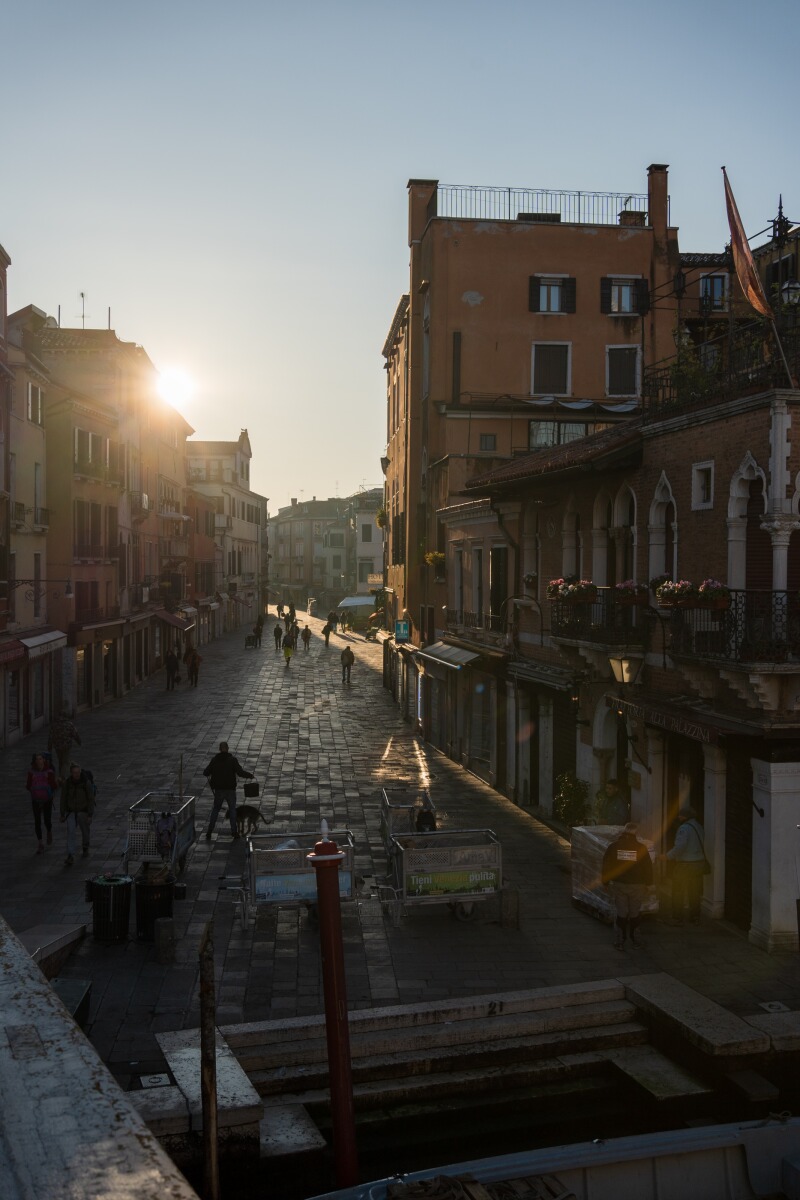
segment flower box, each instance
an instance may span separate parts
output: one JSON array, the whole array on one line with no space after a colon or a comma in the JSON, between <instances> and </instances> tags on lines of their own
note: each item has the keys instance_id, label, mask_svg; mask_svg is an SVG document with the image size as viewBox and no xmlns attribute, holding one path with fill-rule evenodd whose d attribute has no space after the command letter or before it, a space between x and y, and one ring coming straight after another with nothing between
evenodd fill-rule
<instances>
[{"instance_id":1,"label":"flower box","mask_svg":"<svg viewBox=\"0 0 800 1200\"><path fill-rule=\"evenodd\" d=\"M615 603L620 607L649 607L649 598L646 592L644 594L624 592L615 595Z\"/></svg>"},{"instance_id":2,"label":"flower box","mask_svg":"<svg viewBox=\"0 0 800 1200\"><path fill-rule=\"evenodd\" d=\"M656 598L658 605L662 607L683 608L696 607L698 600L698 587L686 579L675 582L667 581L656 589Z\"/></svg>"},{"instance_id":3,"label":"flower box","mask_svg":"<svg viewBox=\"0 0 800 1200\"><path fill-rule=\"evenodd\" d=\"M731 593L728 587L716 579L708 579L703 581L698 590L698 606L700 607L722 611L729 608L731 603Z\"/></svg>"},{"instance_id":4,"label":"flower box","mask_svg":"<svg viewBox=\"0 0 800 1200\"><path fill-rule=\"evenodd\" d=\"M709 596L704 596L700 594L697 599L695 606L699 608L717 611L725 611L729 609L731 605L731 600L730 596L719 595Z\"/></svg>"}]
</instances>

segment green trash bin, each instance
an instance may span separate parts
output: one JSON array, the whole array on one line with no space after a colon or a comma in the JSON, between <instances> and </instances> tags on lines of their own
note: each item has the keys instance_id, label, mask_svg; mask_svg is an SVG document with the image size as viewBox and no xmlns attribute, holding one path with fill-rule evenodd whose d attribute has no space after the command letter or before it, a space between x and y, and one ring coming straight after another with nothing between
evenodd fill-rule
<instances>
[{"instance_id":1,"label":"green trash bin","mask_svg":"<svg viewBox=\"0 0 800 1200\"><path fill-rule=\"evenodd\" d=\"M101 875L86 881L86 898L92 903L93 935L96 940L109 943L125 942L128 936L130 913L132 878L127 875Z\"/></svg>"},{"instance_id":2,"label":"green trash bin","mask_svg":"<svg viewBox=\"0 0 800 1200\"><path fill-rule=\"evenodd\" d=\"M145 870L136 876L136 936L138 941L154 941L155 931L155 921L160 918L171 918L173 914L175 879L171 873L165 876L160 872L150 872Z\"/></svg>"}]
</instances>

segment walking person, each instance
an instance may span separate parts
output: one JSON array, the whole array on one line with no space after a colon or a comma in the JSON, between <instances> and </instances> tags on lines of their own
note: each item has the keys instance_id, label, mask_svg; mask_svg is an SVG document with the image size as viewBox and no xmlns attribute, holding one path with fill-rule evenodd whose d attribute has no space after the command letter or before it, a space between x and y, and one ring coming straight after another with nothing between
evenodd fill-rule
<instances>
[{"instance_id":1,"label":"walking person","mask_svg":"<svg viewBox=\"0 0 800 1200\"><path fill-rule=\"evenodd\" d=\"M25 785L30 794L36 835L38 843L37 855L44 853L42 822L43 822L48 846L52 844L52 818L53 798L57 783L56 777L51 765L42 753L35 753L32 758Z\"/></svg>"},{"instance_id":2,"label":"walking person","mask_svg":"<svg viewBox=\"0 0 800 1200\"><path fill-rule=\"evenodd\" d=\"M211 760L202 773L208 778L214 795L214 801L205 838L206 842L210 841L218 815L224 805L227 805L227 814L233 839L239 839L236 817L236 791L238 778L253 779L253 774L244 770L236 759L229 751L228 743L224 741L219 743L219 751Z\"/></svg>"},{"instance_id":3,"label":"walking person","mask_svg":"<svg viewBox=\"0 0 800 1200\"><path fill-rule=\"evenodd\" d=\"M307 623L306 623L300 635L303 642L305 652L308 652L311 638L311 631Z\"/></svg>"},{"instance_id":4,"label":"walking person","mask_svg":"<svg viewBox=\"0 0 800 1200\"><path fill-rule=\"evenodd\" d=\"M342 683L350 684L351 667L356 659L350 646L346 646L341 654L342 672Z\"/></svg>"},{"instance_id":5,"label":"walking person","mask_svg":"<svg viewBox=\"0 0 800 1200\"><path fill-rule=\"evenodd\" d=\"M274 626L273 634L275 645L275 650L279 651L281 647L282 637L283 636L280 621Z\"/></svg>"},{"instance_id":6,"label":"walking person","mask_svg":"<svg viewBox=\"0 0 800 1200\"><path fill-rule=\"evenodd\" d=\"M614 947L619 950L623 949L627 936L634 947L640 945L637 933L642 905L653 882L653 867L648 847L636 837L638 826L629 821L617 838L609 844L603 858L602 869L602 881L608 888L614 901L615 913Z\"/></svg>"},{"instance_id":7,"label":"walking person","mask_svg":"<svg viewBox=\"0 0 800 1200\"><path fill-rule=\"evenodd\" d=\"M285 661L285 666L288 670L294 650L293 639L291 633L287 631L283 639L283 653Z\"/></svg>"},{"instance_id":8,"label":"walking person","mask_svg":"<svg viewBox=\"0 0 800 1200\"><path fill-rule=\"evenodd\" d=\"M682 926L687 908L690 924L700 924L703 877L706 872L706 859L704 847L704 831L697 818L696 810L690 806L685 806L678 812L680 823L672 849L664 856L672 866L672 911L675 924Z\"/></svg>"},{"instance_id":9,"label":"walking person","mask_svg":"<svg viewBox=\"0 0 800 1200\"><path fill-rule=\"evenodd\" d=\"M262 632L262 624L258 621L253 629L253 635L255 639L255 644L256 648L261 648Z\"/></svg>"},{"instance_id":10,"label":"walking person","mask_svg":"<svg viewBox=\"0 0 800 1200\"><path fill-rule=\"evenodd\" d=\"M328 622L326 622L321 631L325 641L326 648L330 647L329 646L330 638L332 630L331 624Z\"/></svg>"},{"instance_id":11,"label":"walking person","mask_svg":"<svg viewBox=\"0 0 800 1200\"><path fill-rule=\"evenodd\" d=\"M197 687L199 676L199 670L202 659L197 651L193 648L188 664L188 674L189 682L191 687Z\"/></svg>"},{"instance_id":12,"label":"walking person","mask_svg":"<svg viewBox=\"0 0 800 1200\"><path fill-rule=\"evenodd\" d=\"M176 652L171 646L165 657L165 664L167 679L166 690L174 690L176 679L179 669L179 662Z\"/></svg>"},{"instance_id":13,"label":"walking person","mask_svg":"<svg viewBox=\"0 0 800 1200\"><path fill-rule=\"evenodd\" d=\"M328 614L328 623L330 626L331 632L335 634L337 630L338 614L335 610L331 610Z\"/></svg>"},{"instance_id":14,"label":"walking person","mask_svg":"<svg viewBox=\"0 0 800 1200\"><path fill-rule=\"evenodd\" d=\"M291 630L291 634L293 642L293 649L297 651L300 635L299 624L295 621L292 626Z\"/></svg>"},{"instance_id":15,"label":"walking person","mask_svg":"<svg viewBox=\"0 0 800 1200\"><path fill-rule=\"evenodd\" d=\"M61 715L52 722L50 727L47 747L49 751L55 750L57 755L59 780L63 780L67 773L70 761L70 752L73 741L81 746L81 739L75 726L68 714L68 709L65 707Z\"/></svg>"},{"instance_id":16,"label":"walking person","mask_svg":"<svg viewBox=\"0 0 800 1200\"><path fill-rule=\"evenodd\" d=\"M82 769L78 764L71 762L68 777L63 781L61 789L60 812L62 823L66 823L67 843L67 855L64 866L72 866L77 852L77 836L80 829L82 844L82 857L88 857L90 845L90 827L95 805L96 790L91 773Z\"/></svg>"}]
</instances>

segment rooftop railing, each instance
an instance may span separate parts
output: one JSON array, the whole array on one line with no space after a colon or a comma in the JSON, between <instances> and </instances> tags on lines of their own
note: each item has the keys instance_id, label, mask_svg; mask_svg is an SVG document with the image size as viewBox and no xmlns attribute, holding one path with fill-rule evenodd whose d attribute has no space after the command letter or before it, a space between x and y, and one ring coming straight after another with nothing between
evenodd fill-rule
<instances>
[{"instance_id":1,"label":"rooftop railing","mask_svg":"<svg viewBox=\"0 0 800 1200\"><path fill-rule=\"evenodd\" d=\"M631 224L645 226L647 219L647 196L634 194L451 185L439 185L431 215L454 219L507 220L528 220L538 223L565 223L607 225Z\"/></svg>"}]
</instances>

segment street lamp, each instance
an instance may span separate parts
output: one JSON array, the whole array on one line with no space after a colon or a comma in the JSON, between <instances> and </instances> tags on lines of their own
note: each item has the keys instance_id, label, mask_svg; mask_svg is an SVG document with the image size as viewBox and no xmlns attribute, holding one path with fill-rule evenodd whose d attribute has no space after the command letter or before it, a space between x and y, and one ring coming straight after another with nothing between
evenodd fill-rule
<instances>
[{"instance_id":1,"label":"street lamp","mask_svg":"<svg viewBox=\"0 0 800 1200\"><path fill-rule=\"evenodd\" d=\"M610 665L616 682L620 685L636 685L644 660L644 655L624 651L617 654L608 656Z\"/></svg>"}]
</instances>

